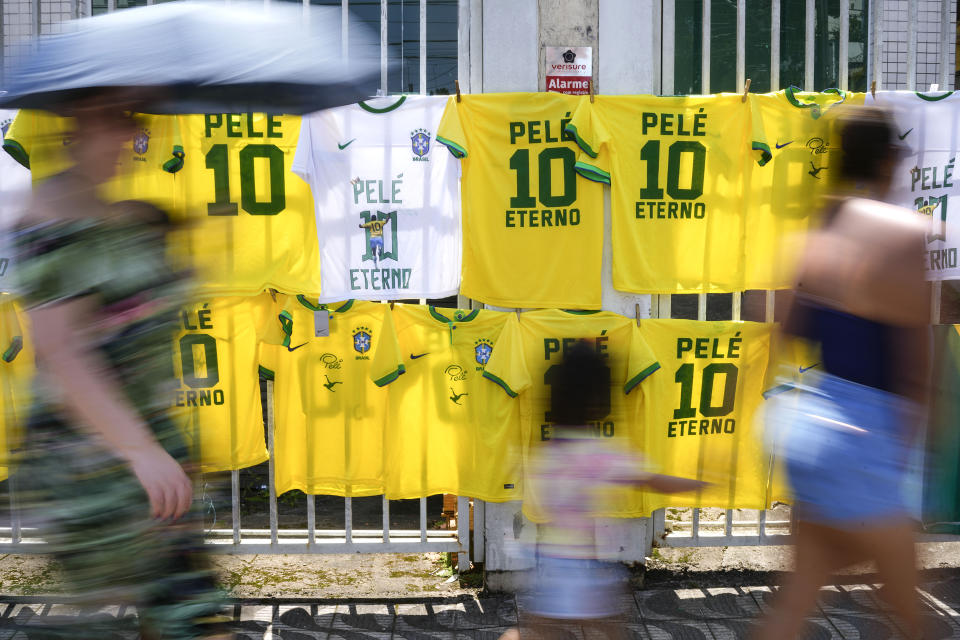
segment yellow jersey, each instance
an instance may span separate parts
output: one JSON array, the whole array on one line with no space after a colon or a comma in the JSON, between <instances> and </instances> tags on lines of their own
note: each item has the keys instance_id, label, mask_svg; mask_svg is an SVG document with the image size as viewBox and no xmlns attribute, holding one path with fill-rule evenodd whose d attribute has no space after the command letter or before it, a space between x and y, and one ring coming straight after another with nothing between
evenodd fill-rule
<instances>
[{"instance_id":1,"label":"yellow jersey","mask_svg":"<svg viewBox=\"0 0 960 640\"><path fill-rule=\"evenodd\" d=\"M503 330L516 322L515 314L476 309L471 311L396 304L392 313L395 335L383 332L370 374L379 386L389 384L388 415L384 448L386 497L400 499L447 493L497 502L520 499L519 416L515 402L481 378Z\"/></svg>"},{"instance_id":2,"label":"yellow jersey","mask_svg":"<svg viewBox=\"0 0 960 640\"><path fill-rule=\"evenodd\" d=\"M190 224L188 230L178 234L174 252L177 260L196 271L202 296L254 295L269 287L290 294L316 294L320 292L320 262L313 202L308 185L290 170L300 133L300 116L247 114L208 114L179 116L179 126L184 141L185 161L181 176L184 198L182 207Z\"/></svg>"},{"instance_id":3,"label":"yellow jersey","mask_svg":"<svg viewBox=\"0 0 960 640\"><path fill-rule=\"evenodd\" d=\"M132 199L150 202L170 213L176 208L179 184L176 175L182 166L184 157L175 116L135 114L136 131L133 137L125 146L119 159L115 176L101 187L100 196L110 202ZM18 113L3 138L3 149L25 167L31 170L32 181L36 183L64 171L74 165L69 150L75 126L73 120L42 111L23 110Z\"/></svg>"},{"instance_id":4,"label":"yellow jersey","mask_svg":"<svg viewBox=\"0 0 960 640\"><path fill-rule=\"evenodd\" d=\"M736 322L703 322L687 320L642 320L642 334L665 370L653 378L645 391L654 400L644 403L641 414L645 432L644 447L647 457L656 463L661 473L704 480L712 484L699 492L670 495L647 493L643 502L648 513L666 506L680 507L765 508L770 463L764 449L763 436L754 419L762 400L773 325L768 323Z\"/></svg>"},{"instance_id":5,"label":"yellow jersey","mask_svg":"<svg viewBox=\"0 0 960 640\"><path fill-rule=\"evenodd\" d=\"M530 470L532 461L539 457L541 448L548 447L553 435L553 425L549 414L552 371L563 359L565 351L579 340L586 340L607 358L611 371L611 410L609 416L589 426L592 436L618 442L621 446L636 449L642 444L640 426L635 419L643 396L649 398L646 391L630 393L660 367L634 321L610 312L540 310L522 313L519 323L512 323L505 328L486 367L484 377L501 387L507 397L519 397L522 432L522 456L524 468ZM634 489L616 489L606 502L610 507L595 515L606 517L637 517L643 515L642 495ZM523 498L523 512L529 519L540 522L545 520L544 510L533 486L526 482Z\"/></svg>"},{"instance_id":6,"label":"yellow jersey","mask_svg":"<svg viewBox=\"0 0 960 640\"><path fill-rule=\"evenodd\" d=\"M9 466L11 462L11 451L17 449L22 441L23 431L23 423L29 409L29 389L35 370L35 361L27 316L13 300L11 294L0 295L0 419L2 419L2 431L0 431L0 481L9 477Z\"/></svg>"},{"instance_id":7,"label":"yellow jersey","mask_svg":"<svg viewBox=\"0 0 960 640\"><path fill-rule=\"evenodd\" d=\"M467 95L449 100L436 136L462 163L462 229L463 241L461 294L487 303L507 307L551 307L599 309L601 302L601 265L604 221L602 187L575 178L576 143L562 128L587 97L548 93Z\"/></svg>"},{"instance_id":8,"label":"yellow jersey","mask_svg":"<svg viewBox=\"0 0 960 640\"><path fill-rule=\"evenodd\" d=\"M393 332L388 305L366 301L349 301L320 305L302 296L287 296L283 303L283 310L273 321L281 325L284 335L283 344L273 349L274 399L276 410L274 445L276 490L279 495L294 488L306 493L345 496L369 496L384 494L383 461L383 443L388 391L374 384L370 377L372 359L376 357L376 346L382 334ZM326 323L330 335L318 336L317 322Z\"/></svg>"},{"instance_id":9,"label":"yellow jersey","mask_svg":"<svg viewBox=\"0 0 960 640\"><path fill-rule=\"evenodd\" d=\"M588 180L611 184L613 287L633 293L681 293L726 292L743 289L744 212L743 191L748 167L749 105L743 104L740 95L724 94L713 96L666 97L648 96L596 96L594 103L584 99L565 130L574 135L582 150L575 167Z\"/></svg>"},{"instance_id":10,"label":"yellow jersey","mask_svg":"<svg viewBox=\"0 0 960 640\"><path fill-rule=\"evenodd\" d=\"M830 151L839 145L837 122L846 105L863 105L864 95L831 90L821 93L801 93L789 89L774 93L749 95L752 122L751 145L754 161L750 174L745 241L745 274L744 289L772 289L792 287L796 264L803 246L803 234L817 224L822 198L832 185Z\"/></svg>"},{"instance_id":11,"label":"yellow jersey","mask_svg":"<svg viewBox=\"0 0 960 640\"><path fill-rule=\"evenodd\" d=\"M258 374L258 343L268 338L269 318L277 315L276 304L267 293L255 297L243 298L221 298L189 305L181 311L181 330L174 340L175 373L179 383L172 402L176 416L193 445L195 454L204 472L231 470L252 466L267 460Z\"/></svg>"}]
</instances>

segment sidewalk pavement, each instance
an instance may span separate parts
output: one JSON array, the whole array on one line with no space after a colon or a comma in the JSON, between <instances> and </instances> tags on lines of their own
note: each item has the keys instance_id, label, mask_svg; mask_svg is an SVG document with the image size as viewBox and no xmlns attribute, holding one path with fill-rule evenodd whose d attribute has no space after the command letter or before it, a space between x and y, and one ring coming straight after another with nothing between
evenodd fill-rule
<instances>
[{"instance_id":1,"label":"sidewalk pavement","mask_svg":"<svg viewBox=\"0 0 960 640\"><path fill-rule=\"evenodd\" d=\"M317 639L372 640L404 639L409 640L495 640L524 614L524 598L505 595L463 594L445 597L332 599L236 599L226 612L234 617L233 628L239 640L313 640ZM626 624L630 637L639 640L728 640L747 638L755 619L766 610L773 591L765 585L694 589L659 588L637 591L625 598ZM903 637L896 621L882 609L876 587L868 584L842 584L824 588L817 612L809 619L805 639L845 639L882 640ZM29 640L37 628L52 623L67 623L81 612L61 599L28 596L0 598L0 640ZM960 575L922 584L920 591L927 626L925 639L960 638ZM134 611L110 606L96 613L125 619L128 632L117 638L136 638ZM570 640L601 637L591 630L558 628L551 638Z\"/></svg>"}]
</instances>

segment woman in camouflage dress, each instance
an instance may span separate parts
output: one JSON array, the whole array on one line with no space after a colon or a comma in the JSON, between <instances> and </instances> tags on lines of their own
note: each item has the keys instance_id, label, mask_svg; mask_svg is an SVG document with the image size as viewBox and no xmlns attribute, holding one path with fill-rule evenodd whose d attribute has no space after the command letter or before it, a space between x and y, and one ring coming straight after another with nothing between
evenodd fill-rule
<instances>
[{"instance_id":1,"label":"woman in camouflage dress","mask_svg":"<svg viewBox=\"0 0 960 640\"><path fill-rule=\"evenodd\" d=\"M33 393L23 485L72 593L92 605L127 604L136 606L142 638L222 638L221 596L202 552L201 523L191 508L192 484L185 470L188 446L169 415L174 379L171 342L179 309L188 293L186 281L170 269L165 260L166 215L154 207L136 201L109 206L97 198L97 186L111 178L121 151L134 132L133 122L123 109L132 106L103 103L85 102L75 113L77 128L69 149L76 166L36 187L35 203L18 233L20 289L32 323L39 372ZM119 621L100 618L55 631L58 637L107 638L120 627Z\"/></svg>"}]
</instances>

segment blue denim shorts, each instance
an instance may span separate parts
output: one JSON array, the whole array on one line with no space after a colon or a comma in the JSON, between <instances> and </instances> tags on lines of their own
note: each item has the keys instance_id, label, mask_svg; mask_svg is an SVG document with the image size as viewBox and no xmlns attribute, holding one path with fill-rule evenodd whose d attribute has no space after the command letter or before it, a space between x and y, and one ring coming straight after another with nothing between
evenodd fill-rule
<instances>
[{"instance_id":1,"label":"blue denim shorts","mask_svg":"<svg viewBox=\"0 0 960 640\"><path fill-rule=\"evenodd\" d=\"M547 618L570 619L587 619L611 617L620 614L620 597L625 591L628 577L625 568L618 563L600 561L592 559L575 559L541 555L538 559L536 579L530 610L532 614Z\"/></svg>"}]
</instances>

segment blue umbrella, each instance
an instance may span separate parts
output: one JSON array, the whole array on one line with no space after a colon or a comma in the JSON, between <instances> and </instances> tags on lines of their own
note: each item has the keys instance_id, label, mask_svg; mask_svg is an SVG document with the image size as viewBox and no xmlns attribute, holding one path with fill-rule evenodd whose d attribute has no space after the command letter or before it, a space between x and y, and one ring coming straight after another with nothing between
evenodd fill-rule
<instances>
[{"instance_id":1,"label":"blue umbrella","mask_svg":"<svg viewBox=\"0 0 960 640\"><path fill-rule=\"evenodd\" d=\"M341 57L339 12L336 8L313 7L307 15L297 6L284 4L196 2L177 2L120 11L67 24L66 32L35 39L33 52L7 74L5 93L0 92L0 107L54 109L101 91L116 89L141 101L137 110L158 113L246 112L303 113L358 101L369 95L379 73L378 43L369 31L351 26L350 50L366 52L366 57L352 56L349 61Z\"/></svg>"}]
</instances>

